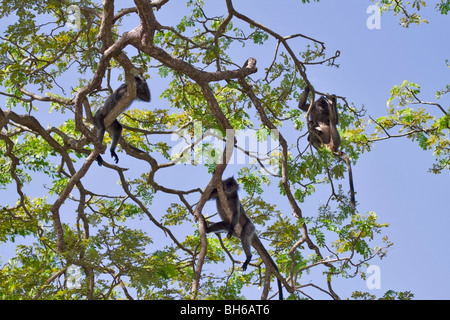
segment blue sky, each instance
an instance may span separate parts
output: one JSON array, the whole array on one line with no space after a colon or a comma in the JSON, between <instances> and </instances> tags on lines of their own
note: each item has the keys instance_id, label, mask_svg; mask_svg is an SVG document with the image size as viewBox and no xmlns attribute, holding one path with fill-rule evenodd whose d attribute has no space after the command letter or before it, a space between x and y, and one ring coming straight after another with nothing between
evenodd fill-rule
<instances>
[{"instance_id":1,"label":"blue sky","mask_svg":"<svg viewBox=\"0 0 450 320\"><path fill-rule=\"evenodd\" d=\"M449 21L447 16L441 16L431 6L423 11L430 23L405 29L399 26L398 18L389 13L381 17L381 30L369 30L366 26L367 8L373 2L362 0L329 0L303 5L300 0L285 0L277 2L262 0L235 1L236 9L281 34L286 35L301 33L324 42L329 56L338 50L342 53L337 61L341 68L329 68L320 65L308 67L307 72L310 81L319 90L344 96L358 107L364 105L369 115L375 118L386 113L386 103L392 86L401 84L405 80L419 83L422 88L420 97L427 101L435 101L435 91L443 89L449 81L449 73L444 60L449 58L450 46L448 39ZM417 299L450 299L450 283L447 227L450 222L447 202L449 174L433 175L427 172L433 162L433 156L430 151L424 152L415 144L404 138L377 142L370 153L363 154L353 169L354 180L359 212L375 211L381 223L389 223L390 227L382 231L394 244L383 260L374 259L372 263L381 267L381 289L369 290L363 281L358 279L337 281L333 289L343 298L349 297L352 291L361 290L380 296L389 289L400 291L412 291ZM177 166L174 171L157 173L156 178L164 182L166 186L189 189L206 186L209 178L204 168L188 168L184 166ZM235 53L235 62L240 63L252 56L258 60L259 72L251 77L260 77L273 56L274 46L269 45L256 51L250 47ZM155 14L161 23L168 25L185 14L187 9L177 1L171 1ZM328 199L330 190L326 189L307 199L301 206L305 215L312 216L319 206ZM167 83L160 79L154 70L149 70L151 77L149 81L153 97L152 106L165 107L164 101L157 99ZM95 188L104 169L93 166L85 178L86 186ZM120 187L116 185L117 177L101 177L110 193L120 193ZM12 246L0 245L0 255L3 263L12 255ZM222 1L215 1L213 6L207 8L212 10L210 16L224 14ZM30 193L35 187L36 197L42 193L42 183L33 181L29 187ZM129 162L124 152L119 154L123 166L131 166L136 162ZM229 165L224 176L235 174L239 170ZM10 194L15 194L14 190L0 191L0 198L4 199ZM439 102L446 108L449 104L449 98L445 97ZM190 178L180 182L178 178L190 171ZM291 211L280 205L280 209L289 217ZM133 107L151 108L151 106L134 103ZM130 22L124 26L125 30L136 26ZM251 287L245 290L249 294L256 289ZM155 242L159 238L157 233L152 235ZM345 191L348 182L342 181ZM212 204L205 209L214 210ZM0 96L0 106L5 99ZM164 236L158 231L162 242Z\"/></svg>"}]
</instances>

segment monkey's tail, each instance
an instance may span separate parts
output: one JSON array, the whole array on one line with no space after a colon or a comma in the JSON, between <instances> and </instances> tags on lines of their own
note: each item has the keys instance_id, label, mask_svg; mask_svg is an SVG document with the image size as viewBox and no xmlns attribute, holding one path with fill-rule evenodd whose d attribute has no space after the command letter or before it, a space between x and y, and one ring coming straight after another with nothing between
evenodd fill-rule
<instances>
[{"instance_id":1,"label":"monkey's tail","mask_svg":"<svg viewBox=\"0 0 450 320\"><path fill-rule=\"evenodd\" d=\"M279 279L277 279L278 286L279 292L279 300L283 300L283 296L282 287L281 283Z\"/></svg>"},{"instance_id":2,"label":"monkey's tail","mask_svg":"<svg viewBox=\"0 0 450 320\"><path fill-rule=\"evenodd\" d=\"M280 280L277 277L277 282L279 293L279 300L283 300L283 292L282 288L283 288ZM279 270L277 266L273 260L274 259L270 258L271 261L273 266L279 274Z\"/></svg>"},{"instance_id":3,"label":"monkey's tail","mask_svg":"<svg viewBox=\"0 0 450 320\"><path fill-rule=\"evenodd\" d=\"M279 270L276 264L265 248L256 234L255 235L252 240L252 244L255 249L256 249L266 265L267 267L267 260L277 272L279 275ZM281 281L277 278L277 282L279 293L279 300L283 300L283 294Z\"/></svg>"},{"instance_id":4,"label":"monkey's tail","mask_svg":"<svg viewBox=\"0 0 450 320\"><path fill-rule=\"evenodd\" d=\"M351 197L351 205L353 210L355 210L356 206L356 203L354 189L352 171L351 164L349 158L347 154L341 151L342 156L344 159L346 163L348 169L349 181Z\"/></svg>"}]
</instances>

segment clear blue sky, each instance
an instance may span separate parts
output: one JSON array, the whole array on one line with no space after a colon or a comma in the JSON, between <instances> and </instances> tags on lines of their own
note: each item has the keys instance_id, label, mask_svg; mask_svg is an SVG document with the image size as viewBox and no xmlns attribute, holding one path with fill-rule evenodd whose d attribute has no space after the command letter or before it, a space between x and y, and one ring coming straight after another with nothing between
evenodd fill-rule
<instances>
[{"instance_id":1,"label":"clear blue sky","mask_svg":"<svg viewBox=\"0 0 450 320\"><path fill-rule=\"evenodd\" d=\"M323 0L319 3L302 5L300 0L269 1L265 0L234 1L236 9L283 35L302 33L324 42L329 55L340 49L339 69L316 66L308 68L307 73L312 84L321 91L333 93L344 96L358 107L364 104L368 114L375 118L386 113L386 104L391 86L400 84L405 80L419 83L422 88L420 97L427 101L435 101L435 91L442 89L449 83L449 71L445 65L445 59L449 59L450 45L448 39L449 21L447 16L441 16L431 6L422 12L431 23L405 29L398 25L398 18L388 14L381 17L381 30L370 30L365 26L368 15L365 10L373 2L362 0ZM389 289L400 291L411 290L417 299L450 299L449 255L447 227L450 223L449 206L445 201L449 193L448 183L450 174L433 175L427 172L434 160L431 152L424 152L418 146L404 138L379 142L374 145L372 152L364 154L353 168L354 181L360 212L375 211L379 217L379 222L391 224L384 232L394 244L384 260L371 260L381 268L381 290L369 290L361 279L335 281L334 289L343 299L356 290L368 291L379 296ZM174 171L158 173L156 177L167 186L188 189L206 186L209 176L204 168L177 166ZM252 77L260 77L273 56L274 46L269 45L254 51L250 48L237 52L235 60L238 64L253 55L258 61L259 72ZM168 25L186 13L184 6L178 1L171 1L155 14L163 24ZM164 89L165 81L161 81L154 70L150 70L150 83L153 99L151 106L134 103L134 107L148 108L165 106L165 102L157 99ZM302 211L308 216L313 216L319 205L327 200L329 193L328 189L304 201ZM95 187L104 169L93 166L85 179L87 187ZM120 193L120 187L116 185L117 177L101 179L109 186L108 193ZM3 263L13 254L11 246L0 245L0 255ZM137 163L120 153L121 165L125 167ZM42 184L38 181L31 184L29 188L37 188L35 196L42 194ZM222 1L215 1L219 7L208 15L224 14ZM229 165L224 176L235 174L239 170ZM289 217L291 212L284 202L279 208ZM0 198L4 199L15 191L0 191ZM180 183L179 178L188 171L191 176ZM439 102L445 107L449 106L449 97ZM156 244L158 239L158 233L151 233ZM162 242L165 236L158 231ZM246 293L257 290L249 287ZM125 25L124 30L136 25ZM5 99L0 96L0 106ZM347 187L346 181L342 181L343 187ZM214 210L211 204L206 209Z\"/></svg>"}]
</instances>

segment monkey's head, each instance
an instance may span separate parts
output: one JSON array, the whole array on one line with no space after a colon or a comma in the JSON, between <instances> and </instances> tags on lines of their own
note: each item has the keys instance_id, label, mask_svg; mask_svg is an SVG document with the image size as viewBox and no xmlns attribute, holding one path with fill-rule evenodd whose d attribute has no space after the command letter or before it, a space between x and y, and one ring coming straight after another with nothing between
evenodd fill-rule
<instances>
[{"instance_id":1,"label":"monkey's head","mask_svg":"<svg viewBox=\"0 0 450 320\"><path fill-rule=\"evenodd\" d=\"M328 112L329 108L329 103L328 99L324 96L321 96L316 102L316 109L317 107L320 112Z\"/></svg>"},{"instance_id":2,"label":"monkey's head","mask_svg":"<svg viewBox=\"0 0 450 320\"><path fill-rule=\"evenodd\" d=\"M235 192L237 192L239 188L239 186L237 182L233 176L231 177L230 177L225 180L223 180L223 185L224 191L228 194Z\"/></svg>"},{"instance_id":3,"label":"monkey's head","mask_svg":"<svg viewBox=\"0 0 450 320\"><path fill-rule=\"evenodd\" d=\"M150 91L145 79L142 75L135 75L134 78L135 78L136 86L136 92L137 98L141 100L146 102L150 102L151 98Z\"/></svg>"},{"instance_id":4,"label":"monkey's head","mask_svg":"<svg viewBox=\"0 0 450 320\"><path fill-rule=\"evenodd\" d=\"M234 178L235 177L230 177L222 181L223 189L227 196L235 196L233 195L238 192L239 186L237 182ZM214 188L211 193L208 199L208 200L217 199L218 195L217 188Z\"/></svg>"}]
</instances>

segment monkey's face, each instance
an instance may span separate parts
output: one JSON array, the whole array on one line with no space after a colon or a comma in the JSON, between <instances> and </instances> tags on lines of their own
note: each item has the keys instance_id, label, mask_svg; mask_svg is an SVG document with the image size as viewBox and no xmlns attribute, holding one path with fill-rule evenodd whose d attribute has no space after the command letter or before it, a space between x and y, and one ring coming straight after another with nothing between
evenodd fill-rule
<instances>
[{"instance_id":1,"label":"monkey's face","mask_svg":"<svg viewBox=\"0 0 450 320\"><path fill-rule=\"evenodd\" d=\"M144 101L149 102L151 99L149 88L145 80L142 75L139 75L134 77L135 78L136 86L137 97L141 100Z\"/></svg>"},{"instance_id":2,"label":"monkey's face","mask_svg":"<svg viewBox=\"0 0 450 320\"><path fill-rule=\"evenodd\" d=\"M329 106L328 99L326 97L322 96L316 101L316 106L319 110L321 112L328 112L329 108Z\"/></svg>"},{"instance_id":3,"label":"monkey's face","mask_svg":"<svg viewBox=\"0 0 450 320\"><path fill-rule=\"evenodd\" d=\"M228 194L237 190L238 184L234 177L231 177L223 181L223 187L225 192L228 193Z\"/></svg>"}]
</instances>

